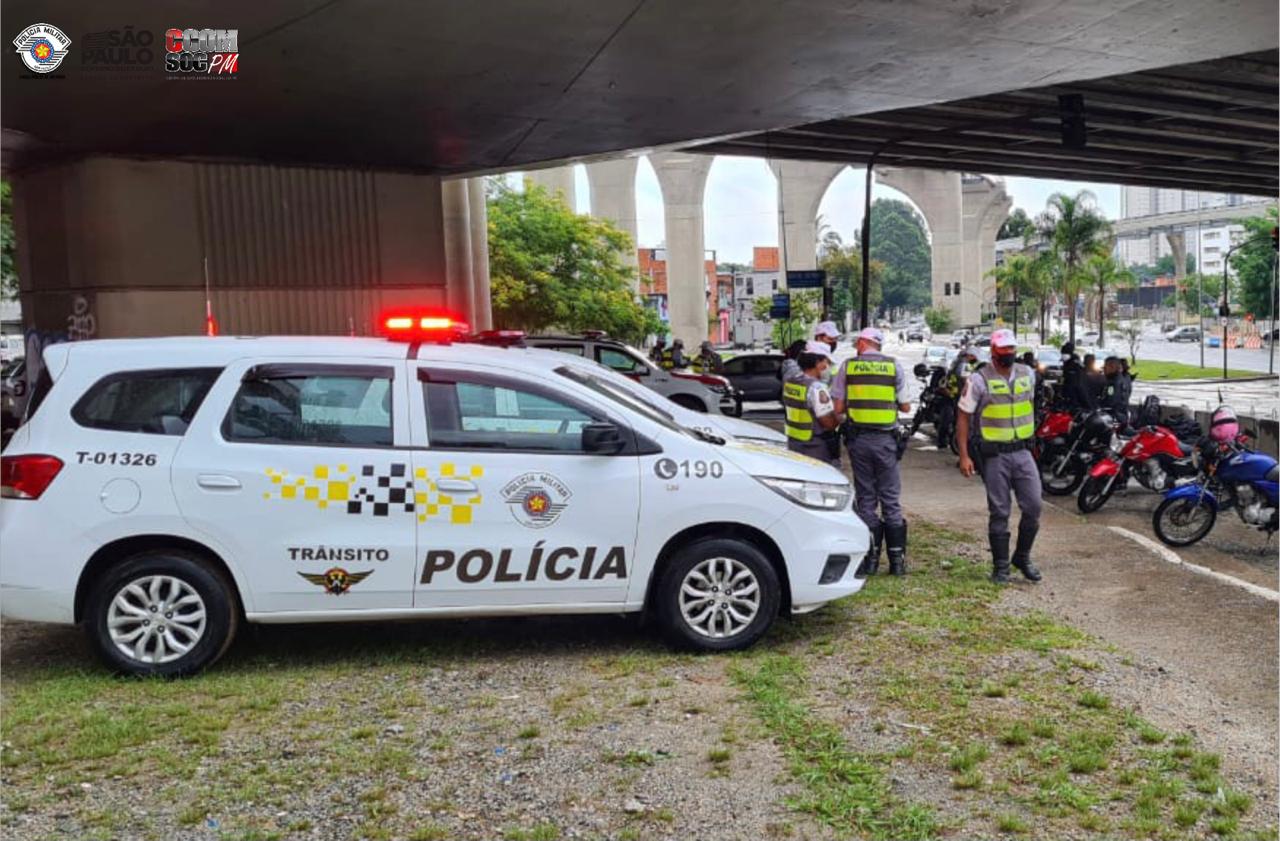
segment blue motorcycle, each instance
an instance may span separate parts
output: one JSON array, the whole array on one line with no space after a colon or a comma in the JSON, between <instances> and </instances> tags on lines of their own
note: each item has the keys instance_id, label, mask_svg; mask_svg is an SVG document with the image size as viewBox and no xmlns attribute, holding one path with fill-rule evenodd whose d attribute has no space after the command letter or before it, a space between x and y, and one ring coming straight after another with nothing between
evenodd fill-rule
<instances>
[{"instance_id":1,"label":"blue motorcycle","mask_svg":"<svg viewBox=\"0 0 1280 841\"><path fill-rule=\"evenodd\" d=\"M1214 527L1219 509L1235 510L1244 523L1267 532L1268 536L1277 531L1278 491L1280 480L1276 458L1236 445L1212 445L1199 452L1202 469L1198 480L1170 489L1153 514L1153 527L1158 538L1166 544L1179 547L1192 545L1207 535Z\"/></svg>"}]
</instances>

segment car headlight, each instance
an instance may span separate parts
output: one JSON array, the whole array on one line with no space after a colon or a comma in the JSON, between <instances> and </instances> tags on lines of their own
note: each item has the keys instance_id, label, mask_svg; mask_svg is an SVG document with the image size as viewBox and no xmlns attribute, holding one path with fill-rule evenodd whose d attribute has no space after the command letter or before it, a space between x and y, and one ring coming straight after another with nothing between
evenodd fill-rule
<instances>
[{"instance_id":1,"label":"car headlight","mask_svg":"<svg viewBox=\"0 0 1280 841\"><path fill-rule=\"evenodd\" d=\"M847 483L833 484L772 477L755 476L757 480L782 496L803 507L821 510L843 510L849 507L853 496L852 486Z\"/></svg>"}]
</instances>

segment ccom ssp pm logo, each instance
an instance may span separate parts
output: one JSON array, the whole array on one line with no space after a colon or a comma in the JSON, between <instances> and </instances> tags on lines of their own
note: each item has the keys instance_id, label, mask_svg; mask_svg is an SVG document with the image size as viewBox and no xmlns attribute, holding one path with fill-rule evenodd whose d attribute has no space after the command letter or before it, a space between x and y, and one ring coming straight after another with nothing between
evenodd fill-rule
<instances>
[{"instance_id":1,"label":"ccom ssp pm logo","mask_svg":"<svg viewBox=\"0 0 1280 841\"><path fill-rule=\"evenodd\" d=\"M71 41L59 28L46 23L38 23L24 29L12 42L26 67L35 74L50 74L59 67L68 54Z\"/></svg>"},{"instance_id":2,"label":"ccom ssp pm logo","mask_svg":"<svg viewBox=\"0 0 1280 841\"><path fill-rule=\"evenodd\" d=\"M238 30L204 29L184 29L170 28L165 33L165 72L169 79L236 79L239 70Z\"/></svg>"}]
</instances>

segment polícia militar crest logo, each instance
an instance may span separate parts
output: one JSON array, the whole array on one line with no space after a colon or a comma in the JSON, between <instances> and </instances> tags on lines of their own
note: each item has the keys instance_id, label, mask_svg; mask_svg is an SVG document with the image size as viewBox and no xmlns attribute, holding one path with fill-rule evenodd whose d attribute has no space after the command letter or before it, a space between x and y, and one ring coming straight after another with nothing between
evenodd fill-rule
<instances>
[{"instance_id":1,"label":"pol\u00edcia militar crest logo","mask_svg":"<svg viewBox=\"0 0 1280 841\"><path fill-rule=\"evenodd\" d=\"M14 39L13 43L27 68L33 72L43 74L51 73L59 67L68 54L71 41L60 29L49 24L39 23L28 27Z\"/></svg>"},{"instance_id":2,"label":"pol\u00edcia militar crest logo","mask_svg":"<svg viewBox=\"0 0 1280 841\"><path fill-rule=\"evenodd\" d=\"M515 520L529 528L544 528L554 523L565 509L572 494L564 483L553 475L543 472L531 472L522 475L507 483L501 490L502 498L508 505Z\"/></svg>"}]
</instances>

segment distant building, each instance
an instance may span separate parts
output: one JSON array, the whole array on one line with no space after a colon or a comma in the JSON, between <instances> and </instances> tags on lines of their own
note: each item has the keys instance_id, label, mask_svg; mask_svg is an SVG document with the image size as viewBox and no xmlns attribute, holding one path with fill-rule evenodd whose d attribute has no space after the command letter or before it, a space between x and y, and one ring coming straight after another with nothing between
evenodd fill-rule
<instances>
[{"instance_id":1,"label":"distant building","mask_svg":"<svg viewBox=\"0 0 1280 841\"><path fill-rule=\"evenodd\" d=\"M708 324L708 337L712 342L721 343L730 341L733 306L733 284L731 275L718 273L715 260L706 260L704 264L705 276L705 292L708 304L708 313L712 314L716 324ZM640 293L650 307L656 310L664 322L669 321L667 264L665 248L637 248L637 268L640 275Z\"/></svg>"},{"instance_id":2,"label":"distant building","mask_svg":"<svg viewBox=\"0 0 1280 841\"><path fill-rule=\"evenodd\" d=\"M733 275L732 324L732 340L734 344L746 346L763 343L772 336L772 321L755 317L755 300L762 297L771 299L772 295L786 290L780 279L778 247L757 247L753 249L752 270Z\"/></svg>"},{"instance_id":3,"label":"distant building","mask_svg":"<svg viewBox=\"0 0 1280 841\"><path fill-rule=\"evenodd\" d=\"M1256 199L1242 194L1126 186L1121 189L1120 216L1126 219L1182 211L1238 205ZM1199 227L1190 226L1184 230L1186 253L1195 257L1195 270L1212 274L1222 274L1224 257L1229 246L1243 239L1244 227L1238 224ZM1118 257L1126 265L1151 265L1173 253L1164 232L1154 232L1144 236L1121 238L1117 244Z\"/></svg>"}]
</instances>

